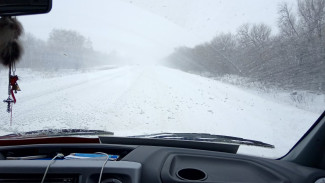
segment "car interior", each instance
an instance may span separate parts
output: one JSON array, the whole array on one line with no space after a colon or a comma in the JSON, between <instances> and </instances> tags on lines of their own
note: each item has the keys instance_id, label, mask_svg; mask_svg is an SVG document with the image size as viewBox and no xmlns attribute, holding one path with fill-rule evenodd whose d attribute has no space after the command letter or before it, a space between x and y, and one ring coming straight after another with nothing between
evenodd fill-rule
<instances>
[{"instance_id":1,"label":"car interior","mask_svg":"<svg viewBox=\"0 0 325 183\"><path fill-rule=\"evenodd\" d=\"M178 140L119 137L101 135L97 138L89 137L66 137L62 136L19 139L0 139L0 183L17 183L21 182L28 183L42 182L53 183L169 183L290 183L325 183L325 113L323 113L314 124L286 155L278 159L274 159L237 154L238 149L240 145L233 143L222 143L198 142ZM27 6L0 6L2 17L20 16L25 15L48 13L52 9L50 0L41 0L38 6L34 4ZM85 156L94 158L81 158ZM7 1L0 1L1 4Z\"/></svg>"}]
</instances>

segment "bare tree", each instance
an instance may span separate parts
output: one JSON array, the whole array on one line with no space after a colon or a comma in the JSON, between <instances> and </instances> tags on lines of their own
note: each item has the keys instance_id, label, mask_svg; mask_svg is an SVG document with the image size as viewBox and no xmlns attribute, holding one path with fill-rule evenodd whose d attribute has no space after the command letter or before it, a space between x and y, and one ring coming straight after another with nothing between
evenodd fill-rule
<instances>
[{"instance_id":1,"label":"bare tree","mask_svg":"<svg viewBox=\"0 0 325 183\"><path fill-rule=\"evenodd\" d=\"M297 20L293 13L292 12L292 8L289 8L287 3L285 2L281 4L280 3L278 12L279 16L278 25L279 23L280 32L286 36L287 37L299 36L297 29Z\"/></svg>"},{"instance_id":2,"label":"bare tree","mask_svg":"<svg viewBox=\"0 0 325 183\"><path fill-rule=\"evenodd\" d=\"M257 48L264 48L269 40L270 40L271 30L272 29L268 26L264 24L256 24L252 26L249 24L243 24L238 30L238 34L240 42L241 43L245 46L253 46Z\"/></svg>"},{"instance_id":3,"label":"bare tree","mask_svg":"<svg viewBox=\"0 0 325 183\"><path fill-rule=\"evenodd\" d=\"M299 15L301 18L300 24L305 30L309 35L313 34L320 38L324 36L325 15L325 1L323 0L298 0L298 7Z\"/></svg>"},{"instance_id":4,"label":"bare tree","mask_svg":"<svg viewBox=\"0 0 325 183\"><path fill-rule=\"evenodd\" d=\"M208 71L214 75L233 74L248 77L252 81L259 81L268 85L274 85L286 89L299 89L310 90L318 92L325 92L325 0L297 0L298 7L291 7L286 3L280 4L278 11L279 17L278 22L279 32L276 36L271 34L271 28L264 24L244 24L238 28L236 36L229 34L218 34L214 39L207 43L202 44L195 47L186 49L186 57L182 57L184 66L187 63L191 63L191 70L197 70L201 72ZM172 54L177 56L177 50Z\"/></svg>"}]
</instances>

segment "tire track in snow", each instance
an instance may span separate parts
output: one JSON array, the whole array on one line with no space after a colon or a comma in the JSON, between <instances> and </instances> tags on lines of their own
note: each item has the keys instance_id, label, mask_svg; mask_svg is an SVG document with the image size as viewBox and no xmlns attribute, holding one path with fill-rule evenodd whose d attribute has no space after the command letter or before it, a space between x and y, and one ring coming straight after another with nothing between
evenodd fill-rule
<instances>
[{"instance_id":1,"label":"tire track in snow","mask_svg":"<svg viewBox=\"0 0 325 183\"><path fill-rule=\"evenodd\" d=\"M119 72L112 75L110 74L113 74L109 72L112 70L102 72L105 74L101 75L96 75L95 77L91 78L85 78L85 80L77 81L79 82L74 82L74 80L70 80L70 82L57 87L53 87L46 90L44 90L40 92L34 92L32 95L24 96L21 97L22 101L25 101L22 99L35 99L39 97L43 97L45 95L51 95L57 92L59 92L83 85L89 85L89 83L95 81L96 83L100 82L104 82L102 81L109 79L105 77L110 76L111 79L113 79L117 77L121 76L126 73L125 72L124 70L118 70L122 68L116 68ZM60 82L64 82L63 79L65 79L65 77L62 77L58 78L52 78L49 80L54 79L54 83ZM80 74L80 76L85 76L93 73L87 73L85 74ZM70 76L66 76L67 78L72 77ZM118 73L122 71L125 73ZM55 81L56 80L60 80L62 81Z\"/></svg>"}]
</instances>

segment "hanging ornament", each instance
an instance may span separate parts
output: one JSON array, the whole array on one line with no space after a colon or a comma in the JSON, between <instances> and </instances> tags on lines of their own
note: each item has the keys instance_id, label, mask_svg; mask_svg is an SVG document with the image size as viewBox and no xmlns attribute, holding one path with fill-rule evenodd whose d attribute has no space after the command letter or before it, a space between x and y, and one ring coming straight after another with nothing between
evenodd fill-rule
<instances>
[{"instance_id":1,"label":"hanging ornament","mask_svg":"<svg viewBox=\"0 0 325 183\"><path fill-rule=\"evenodd\" d=\"M13 64L17 62L20 58L22 54L22 49L21 44L19 40L20 35L22 34L23 30L21 23L15 18L9 17L1 17L0 20L0 60L3 65L8 67Z\"/></svg>"},{"instance_id":2,"label":"hanging ornament","mask_svg":"<svg viewBox=\"0 0 325 183\"><path fill-rule=\"evenodd\" d=\"M19 78L17 77L19 76L15 75L15 69L16 71L14 64L10 64L12 65L9 65L9 75L8 92L8 98L2 102L8 103L7 104L7 112L10 113L11 113L10 124L11 126L12 122L12 105L16 103L15 93L17 93L17 91L21 91L19 86L17 82Z\"/></svg>"},{"instance_id":3,"label":"hanging ornament","mask_svg":"<svg viewBox=\"0 0 325 183\"><path fill-rule=\"evenodd\" d=\"M18 80L18 76L16 75L11 75L9 81L10 79L9 83L11 87L11 96L13 97L14 103L16 103L16 99L14 93L17 93L17 91L21 91L17 82Z\"/></svg>"},{"instance_id":4,"label":"hanging ornament","mask_svg":"<svg viewBox=\"0 0 325 183\"><path fill-rule=\"evenodd\" d=\"M12 122L12 105L16 102L15 93L20 90L19 86L17 82L19 78L15 73L16 67L15 69L15 64L20 58L22 54L22 48L20 43L19 38L22 33L23 29L21 24L16 18L10 17L1 17L0 20L0 63L9 68L9 76L8 91L8 98L2 102L7 103L7 112L11 114L10 125Z\"/></svg>"}]
</instances>

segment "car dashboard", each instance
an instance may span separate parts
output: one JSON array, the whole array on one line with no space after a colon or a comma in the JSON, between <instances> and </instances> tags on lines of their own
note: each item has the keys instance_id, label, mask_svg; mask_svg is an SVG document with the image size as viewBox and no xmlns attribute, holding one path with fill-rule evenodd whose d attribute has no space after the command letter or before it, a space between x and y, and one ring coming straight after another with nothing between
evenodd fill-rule
<instances>
[{"instance_id":1,"label":"car dashboard","mask_svg":"<svg viewBox=\"0 0 325 183\"><path fill-rule=\"evenodd\" d=\"M179 183L260 183L268 182L277 183L289 183L293 182L304 183L313 183L322 179L325 175L324 170L301 166L284 160L275 160L223 152L219 152L207 150L150 145L89 143L56 143L52 144L34 144L26 145L4 146L0 148L0 182L6 182L10 183L21 182L31 183L32 182L40 182L50 161L57 153L61 153L66 156L72 153L95 153L99 152L119 156L115 161L108 161L104 167L101 180L102 183ZM58 158L50 164L46 177L45 182L66 183L89 183L98 182L104 159L74 159L70 160ZM30 160L26 160L26 157L36 157L42 155L50 159L42 158L37 158Z\"/></svg>"}]
</instances>

